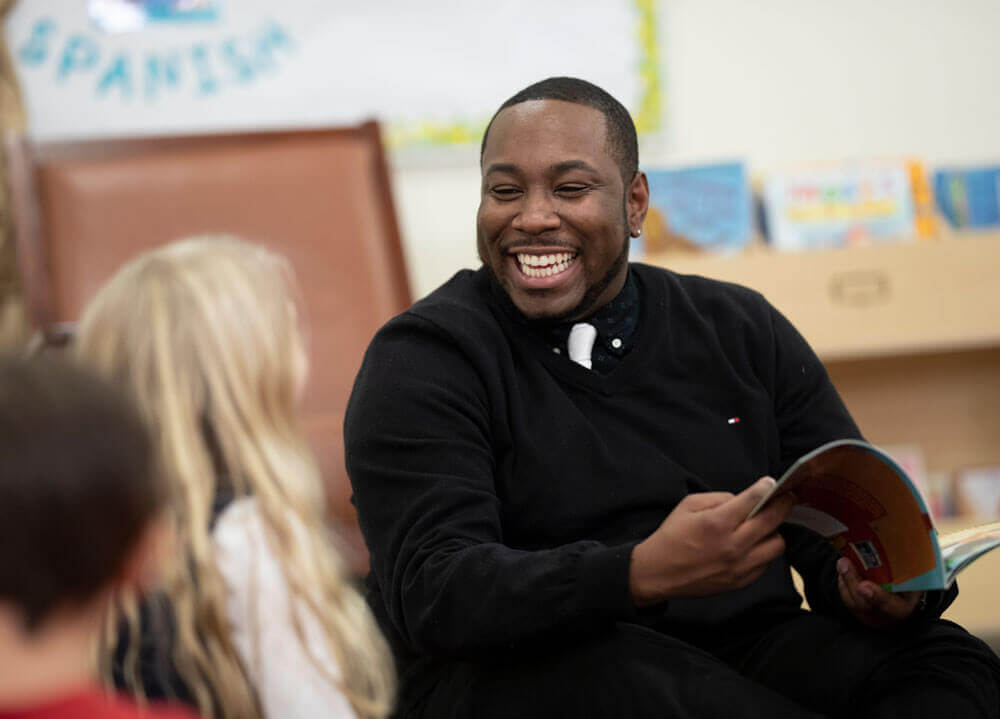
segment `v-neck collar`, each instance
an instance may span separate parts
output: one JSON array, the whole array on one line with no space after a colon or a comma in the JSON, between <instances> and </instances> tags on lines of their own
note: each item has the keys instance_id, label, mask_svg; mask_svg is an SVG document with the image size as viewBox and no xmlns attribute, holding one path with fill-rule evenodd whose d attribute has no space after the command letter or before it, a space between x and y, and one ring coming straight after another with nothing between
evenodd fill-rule
<instances>
[{"instance_id":1,"label":"v-neck collar","mask_svg":"<svg viewBox=\"0 0 1000 719\"><path fill-rule=\"evenodd\" d=\"M640 298L634 274L631 270L627 273L626 282L617 296L589 316L579 321L595 327L596 337L592 350L592 370L604 374L610 373L632 349L640 310ZM555 324L547 323L539 327L534 322L527 325L528 331L534 333L557 354L568 351L568 340L575 322L561 322Z\"/></svg>"},{"instance_id":2,"label":"v-neck collar","mask_svg":"<svg viewBox=\"0 0 1000 719\"><path fill-rule=\"evenodd\" d=\"M564 356L554 353L552 347L542 339L542 335L528 327L529 321L524 318L510 300L506 293L486 267L479 269L487 276L489 297L494 314L504 329L511 342L537 358L550 372L576 385L608 395L618 392L652 356L651 346L661 334L654 325L654 307L657 313L662 312L666 299L659 296L660 292L644 277L641 265L630 264L630 271L636 283L639 300L639 314L638 323L632 338L632 348L609 373L605 374L590 370L570 361Z\"/></svg>"}]
</instances>

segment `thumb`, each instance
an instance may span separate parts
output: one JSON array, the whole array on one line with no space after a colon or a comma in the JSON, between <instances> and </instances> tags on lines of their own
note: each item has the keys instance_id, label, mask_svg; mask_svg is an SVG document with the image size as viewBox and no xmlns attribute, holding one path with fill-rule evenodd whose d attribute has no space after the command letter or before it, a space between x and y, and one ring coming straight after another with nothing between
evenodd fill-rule
<instances>
[{"instance_id":1,"label":"thumb","mask_svg":"<svg viewBox=\"0 0 1000 719\"><path fill-rule=\"evenodd\" d=\"M722 509L734 523L739 524L746 520L749 514L757 505L763 499L772 491L777 482L772 477L762 477L752 485L726 503Z\"/></svg>"}]
</instances>

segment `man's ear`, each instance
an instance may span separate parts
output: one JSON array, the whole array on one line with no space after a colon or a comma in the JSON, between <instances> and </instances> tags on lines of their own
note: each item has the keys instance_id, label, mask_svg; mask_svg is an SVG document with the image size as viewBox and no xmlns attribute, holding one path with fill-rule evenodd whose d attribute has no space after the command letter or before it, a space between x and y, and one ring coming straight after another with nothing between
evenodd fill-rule
<instances>
[{"instance_id":1,"label":"man's ear","mask_svg":"<svg viewBox=\"0 0 1000 719\"><path fill-rule=\"evenodd\" d=\"M626 207L630 232L641 229L641 228L649 207L649 189L647 177L643 171L637 171L626 191Z\"/></svg>"},{"instance_id":2,"label":"man's ear","mask_svg":"<svg viewBox=\"0 0 1000 719\"><path fill-rule=\"evenodd\" d=\"M165 514L160 514L148 523L125 561L117 578L117 588L136 592L142 594L156 585L162 575L161 571L165 561L173 549L175 542L172 527Z\"/></svg>"}]
</instances>

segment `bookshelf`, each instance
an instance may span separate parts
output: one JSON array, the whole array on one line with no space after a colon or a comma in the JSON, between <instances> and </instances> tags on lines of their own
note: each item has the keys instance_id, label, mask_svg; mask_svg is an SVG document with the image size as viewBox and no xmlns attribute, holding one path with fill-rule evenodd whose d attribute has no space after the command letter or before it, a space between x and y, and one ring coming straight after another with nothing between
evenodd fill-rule
<instances>
[{"instance_id":1,"label":"bookshelf","mask_svg":"<svg viewBox=\"0 0 1000 719\"><path fill-rule=\"evenodd\" d=\"M669 254L652 255L645 261L685 273L699 274L744 284L762 292L801 330L824 361L863 359L884 356L1000 346L1000 287L996 279L1000 270L1000 233L959 239L893 243L853 248L781 253L756 248L737 256Z\"/></svg>"},{"instance_id":2,"label":"bookshelf","mask_svg":"<svg viewBox=\"0 0 1000 719\"><path fill-rule=\"evenodd\" d=\"M759 247L731 256L666 253L647 257L645 262L677 271L736 282L759 290L795 324L823 360L836 387L868 440L877 445L917 444L922 448L928 472L954 473L968 467L1000 464L1000 233L797 253L777 253ZM964 571L959 582L964 590L947 616L980 634L1000 637L1000 617L993 608L1000 589L1000 557L995 552ZM942 531L950 531L972 522L960 517L942 523Z\"/></svg>"}]
</instances>

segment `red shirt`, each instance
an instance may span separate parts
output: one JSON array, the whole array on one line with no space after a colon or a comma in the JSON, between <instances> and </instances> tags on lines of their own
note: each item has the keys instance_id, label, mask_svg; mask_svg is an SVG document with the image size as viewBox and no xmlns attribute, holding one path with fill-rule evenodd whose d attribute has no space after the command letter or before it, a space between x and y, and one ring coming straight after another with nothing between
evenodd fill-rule
<instances>
[{"instance_id":1,"label":"red shirt","mask_svg":"<svg viewBox=\"0 0 1000 719\"><path fill-rule=\"evenodd\" d=\"M48 703L22 707L8 707L0 703L0 719L194 719L198 716L187 708L174 705L151 704L148 708L143 709L132 700L121 695L108 694L98 687L93 687L54 700Z\"/></svg>"}]
</instances>

